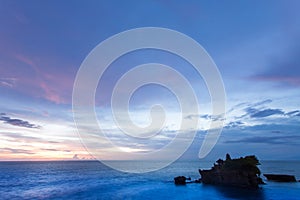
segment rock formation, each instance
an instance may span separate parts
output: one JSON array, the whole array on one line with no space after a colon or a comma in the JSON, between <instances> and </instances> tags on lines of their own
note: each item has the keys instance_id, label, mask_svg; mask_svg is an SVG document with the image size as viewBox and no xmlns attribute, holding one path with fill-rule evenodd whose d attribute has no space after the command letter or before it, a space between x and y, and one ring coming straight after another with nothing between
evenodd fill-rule
<instances>
[{"instance_id":1,"label":"rock formation","mask_svg":"<svg viewBox=\"0 0 300 200\"><path fill-rule=\"evenodd\" d=\"M296 182L296 180L295 176L291 175L279 174L263 174L268 180L280 182Z\"/></svg>"},{"instance_id":2,"label":"rock formation","mask_svg":"<svg viewBox=\"0 0 300 200\"><path fill-rule=\"evenodd\" d=\"M186 176L179 176L174 178L174 183L177 185L185 185L186 184L186 180L192 180L189 178L184 177Z\"/></svg>"},{"instance_id":3,"label":"rock formation","mask_svg":"<svg viewBox=\"0 0 300 200\"><path fill-rule=\"evenodd\" d=\"M259 163L258 159L254 155L250 156L242 157L238 159L232 159L228 153L225 161L221 159L217 160L213 167L209 170L199 170L201 177L202 183L207 184L222 185L229 186L244 187L253 188L257 188L259 184L263 183L260 177L260 171L257 166Z\"/></svg>"}]
</instances>

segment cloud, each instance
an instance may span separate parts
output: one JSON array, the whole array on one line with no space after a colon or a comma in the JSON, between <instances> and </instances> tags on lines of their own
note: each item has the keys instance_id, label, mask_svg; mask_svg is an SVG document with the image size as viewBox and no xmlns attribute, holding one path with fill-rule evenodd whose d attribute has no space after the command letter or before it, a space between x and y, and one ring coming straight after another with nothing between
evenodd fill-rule
<instances>
[{"instance_id":1,"label":"cloud","mask_svg":"<svg viewBox=\"0 0 300 200\"><path fill-rule=\"evenodd\" d=\"M29 128L34 128L38 129L42 127L41 126L34 124L30 123L27 121L25 121L21 119L16 119L8 117L7 117L5 113L1 113L0 116L0 121L4 121L2 122L15 126Z\"/></svg>"},{"instance_id":2,"label":"cloud","mask_svg":"<svg viewBox=\"0 0 300 200\"><path fill-rule=\"evenodd\" d=\"M41 150L50 151L61 151L56 149L51 148L41 148Z\"/></svg>"},{"instance_id":3,"label":"cloud","mask_svg":"<svg viewBox=\"0 0 300 200\"><path fill-rule=\"evenodd\" d=\"M240 121L231 121L233 122L229 122L226 126L223 127L226 128L234 128L242 126L244 126L244 123Z\"/></svg>"},{"instance_id":4,"label":"cloud","mask_svg":"<svg viewBox=\"0 0 300 200\"><path fill-rule=\"evenodd\" d=\"M39 86L43 89L44 93L44 98L57 104L63 103L65 102L61 97L59 93L56 88L51 87L51 83L40 82L39 84L40 84Z\"/></svg>"},{"instance_id":5,"label":"cloud","mask_svg":"<svg viewBox=\"0 0 300 200\"><path fill-rule=\"evenodd\" d=\"M285 113L282 110L278 109L267 109L259 111L255 111L255 109L251 110L252 115L251 113L250 117L253 118L261 118L270 116L275 115L282 115Z\"/></svg>"},{"instance_id":6,"label":"cloud","mask_svg":"<svg viewBox=\"0 0 300 200\"><path fill-rule=\"evenodd\" d=\"M260 106L271 103L272 102L274 102L270 99L266 99L266 100L261 101L250 104L248 105L254 107Z\"/></svg>"},{"instance_id":7,"label":"cloud","mask_svg":"<svg viewBox=\"0 0 300 200\"><path fill-rule=\"evenodd\" d=\"M248 102L243 102L233 106L233 107L228 110L226 114L229 114L237 110L243 110L247 112L249 115L249 113L253 113L257 111L256 107L263 106L272 102L274 101L270 99L267 99L265 100L252 103Z\"/></svg>"},{"instance_id":8,"label":"cloud","mask_svg":"<svg viewBox=\"0 0 300 200\"><path fill-rule=\"evenodd\" d=\"M295 116L299 117L300 115L300 111L298 110L293 110L295 111L291 111L287 113L286 114L286 115L291 116Z\"/></svg>"},{"instance_id":9,"label":"cloud","mask_svg":"<svg viewBox=\"0 0 300 200\"><path fill-rule=\"evenodd\" d=\"M15 154L36 154L28 150L20 149L6 148L0 148L1 151L7 152Z\"/></svg>"},{"instance_id":10,"label":"cloud","mask_svg":"<svg viewBox=\"0 0 300 200\"><path fill-rule=\"evenodd\" d=\"M15 139L21 139L36 140L40 140L40 139L35 137L29 136L24 135L20 133L8 132L0 132L0 135L5 137L9 137Z\"/></svg>"},{"instance_id":11,"label":"cloud","mask_svg":"<svg viewBox=\"0 0 300 200\"><path fill-rule=\"evenodd\" d=\"M189 115L188 115L184 117L184 119L188 119L190 120L195 118L199 118L202 119L215 121L224 120L224 116L222 115L212 115L206 114L202 115L193 114Z\"/></svg>"},{"instance_id":12,"label":"cloud","mask_svg":"<svg viewBox=\"0 0 300 200\"><path fill-rule=\"evenodd\" d=\"M56 104L66 104L71 102L71 98L73 83L75 76L76 71L65 66L70 64L65 63L61 63L59 69L58 66L53 66L53 61L49 60L49 58L45 57L38 58L33 55L25 55L18 53L10 53L11 60L6 63L9 67L1 69L1 74L6 77L0 77L0 87L6 87L16 92L28 95L34 98L42 98ZM65 73L61 73L62 68L66 69ZM19 62L16 66L15 62Z\"/></svg>"},{"instance_id":13,"label":"cloud","mask_svg":"<svg viewBox=\"0 0 300 200\"><path fill-rule=\"evenodd\" d=\"M54 76L46 73L41 70L40 66L36 62L34 59L28 57L23 55L17 54L16 57L18 60L26 64L32 68L37 76L37 78L33 84L41 89L42 89L43 97L48 100L58 104L60 103L64 103L65 102L61 96L61 90L60 92L61 86L62 88L64 84L59 85L55 84L58 81L60 81L57 76ZM58 87L53 87L54 85ZM62 79L65 80L67 79Z\"/></svg>"},{"instance_id":14,"label":"cloud","mask_svg":"<svg viewBox=\"0 0 300 200\"><path fill-rule=\"evenodd\" d=\"M183 118L188 119L200 118L210 120L211 119L211 115L206 114L202 115L195 114L192 114L188 115Z\"/></svg>"},{"instance_id":15,"label":"cloud","mask_svg":"<svg viewBox=\"0 0 300 200\"><path fill-rule=\"evenodd\" d=\"M274 137L268 136L260 136L243 138L238 140L228 140L224 142L226 143L254 143L259 144L257 143L268 144L296 144L295 142L300 140L300 136L296 135L283 135L281 136L272 136Z\"/></svg>"},{"instance_id":16,"label":"cloud","mask_svg":"<svg viewBox=\"0 0 300 200\"><path fill-rule=\"evenodd\" d=\"M241 119L242 119L248 116L250 116L250 118L262 118L274 115L285 115L285 113L282 109L276 108L275 109L271 108L266 108L264 105L272 102L272 100L268 99L266 100L254 103L248 103L245 108L240 108L246 113L236 118ZM235 109L231 109L231 113L233 110Z\"/></svg>"},{"instance_id":17,"label":"cloud","mask_svg":"<svg viewBox=\"0 0 300 200\"><path fill-rule=\"evenodd\" d=\"M41 148L41 150L47 151L51 151L55 152L60 151L67 152L71 152L71 150L62 150L50 148Z\"/></svg>"},{"instance_id":18,"label":"cloud","mask_svg":"<svg viewBox=\"0 0 300 200\"><path fill-rule=\"evenodd\" d=\"M0 87L6 87L13 88L15 86L17 79L15 78L0 78Z\"/></svg>"},{"instance_id":19,"label":"cloud","mask_svg":"<svg viewBox=\"0 0 300 200\"><path fill-rule=\"evenodd\" d=\"M226 115L226 123L224 127L225 129L229 129L232 131L233 129L240 130L252 130L252 127L256 127L259 125L270 125L275 126L280 124L290 128L297 125L299 122L300 110L296 109L292 110L287 110L283 107L267 107L269 103L273 102L273 100L268 99L266 100L250 103L248 102L240 103L231 107L228 111Z\"/></svg>"},{"instance_id":20,"label":"cloud","mask_svg":"<svg viewBox=\"0 0 300 200\"><path fill-rule=\"evenodd\" d=\"M0 138L8 138L5 140L10 141L15 141L25 143L38 142L50 144L58 144L62 142L54 141L49 141L41 138L25 135L23 133L9 132L0 132Z\"/></svg>"}]
</instances>

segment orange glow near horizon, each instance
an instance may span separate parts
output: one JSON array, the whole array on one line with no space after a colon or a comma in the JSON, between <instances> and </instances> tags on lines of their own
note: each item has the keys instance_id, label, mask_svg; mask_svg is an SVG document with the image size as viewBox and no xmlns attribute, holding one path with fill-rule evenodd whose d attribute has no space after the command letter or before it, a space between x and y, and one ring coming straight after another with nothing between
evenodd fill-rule
<instances>
[{"instance_id":1,"label":"orange glow near horizon","mask_svg":"<svg viewBox=\"0 0 300 200\"><path fill-rule=\"evenodd\" d=\"M44 121L29 119L35 124L45 124L40 128L34 128L22 127L6 123L0 123L2 131L0 133L0 161L21 161L26 160L30 161L47 160L90 160L94 158L85 150L76 134L76 129L73 128L71 123L67 123L63 125L58 123L53 122L52 124L47 123ZM14 116L14 118L21 118L18 116Z\"/></svg>"}]
</instances>

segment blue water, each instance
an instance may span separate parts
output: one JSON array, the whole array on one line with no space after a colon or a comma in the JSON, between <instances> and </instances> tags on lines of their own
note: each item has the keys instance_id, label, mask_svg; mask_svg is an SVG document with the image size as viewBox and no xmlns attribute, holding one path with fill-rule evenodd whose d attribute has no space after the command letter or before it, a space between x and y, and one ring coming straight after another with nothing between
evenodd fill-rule
<instances>
[{"instance_id":1,"label":"blue water","mask_svg":"<svg viewBox=\"0 0 300 200\"><path fill-rule=\"evenodd\" d=\"M180 175L191 176L193 180L199 178L198 168L209 168L213 162L188 161L190 162L179 161L161 170L155 172L143 174L132 174L119 172L111 169L96 161L59 161L55 162L0 162L0 199L300 199L300 183L281 183L269 182L257 190L238 189L226 187L221 187L199 184L188 184L185 186L175 186L173 182L174 177ZM260 168L263 173L284 173L296 175L297 179L300 179L300 162L288 162L262 161Z\"/></svg>"}]
</instances>

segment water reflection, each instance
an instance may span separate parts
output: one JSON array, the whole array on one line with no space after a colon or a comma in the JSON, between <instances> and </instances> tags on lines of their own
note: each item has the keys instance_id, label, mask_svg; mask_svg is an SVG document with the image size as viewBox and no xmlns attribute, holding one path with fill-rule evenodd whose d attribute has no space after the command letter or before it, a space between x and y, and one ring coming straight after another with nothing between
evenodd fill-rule
<instances>
[{"instance_id":1,"label":"water reflection","mask_svg":"<svg viewBox=\"0 0 300 200\"><path fill-rule=\"evenodd\" d=\"M253 189L239 188L222 186L218 186L204 185L204 187L211 187L215 189L217 193L221 194L220 195L220 199L222 199L221 197L223 197L233 199L244 199L255 200L259 199L262 200L266 199L265 197L263 188Z\"/></svg>"}]
</instances>

